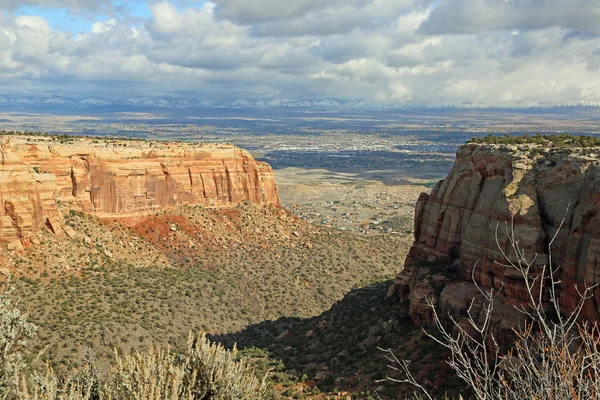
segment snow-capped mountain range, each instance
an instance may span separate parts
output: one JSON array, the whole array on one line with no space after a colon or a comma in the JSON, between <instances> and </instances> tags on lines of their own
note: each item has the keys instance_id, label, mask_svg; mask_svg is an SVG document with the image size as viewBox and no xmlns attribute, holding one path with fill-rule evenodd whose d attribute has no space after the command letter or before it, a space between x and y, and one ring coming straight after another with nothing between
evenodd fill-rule
<instances>
[{"instance_id":1,"label":"snow-capped mountain range","mask_svg":"<svg viewBox=\"0 0 600 400\"><path fill-rule=\"evenodd\" d=\"M346 100L331 98L321 99L301 100L255 99L248 97L226 100L215 100L200 96L174 94L150 96L139 96L135 95L117 98L68 94L0 94L0 110L17 107L90 108L126 107L145 108L181 109L198 108L229 108L233 109L246 108L274 108L340 110L415 109L431 108L436 109L464 109L535 108L580 107L600 107L600 102L593 102L585 101L561 104L545 103L520 103L501 105L491 105L486 103L464 102L427 102L389 103L361 100Z\"/></svg>"}]
</instances>

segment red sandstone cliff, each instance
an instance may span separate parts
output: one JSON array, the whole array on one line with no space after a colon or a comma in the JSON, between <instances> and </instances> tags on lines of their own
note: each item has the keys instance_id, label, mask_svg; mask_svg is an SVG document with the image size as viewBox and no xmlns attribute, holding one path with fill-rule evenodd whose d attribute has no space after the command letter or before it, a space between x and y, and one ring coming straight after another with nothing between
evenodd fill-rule
<instances>
[{"instance_id":1,"label":"red sandstone cliff","mask_svg":"<svg viewBox=\"0 0 600 400\"><path fill-rule=\"evenodd\" d=\"M425 304L426 297L433 297L441 315L465 313L471 299L480 297L471 277L484 289L494 287L499 293L495 319L496 329L512 328L520 317L513 306L526 300L523 281L514 268L507 268L496 242L495 233L499 221L498 240L500 246L511 255L504 223L514 221L515 236L520 242L520 246L531 258L537 252L536 265L538 269L547 264L550 238L555 235L561 221L565 218L565 222L552 247L553 266L560 268L562 306L566 310L572 309L579 299L575 287L586 282L589 286L600 283L600 171L598 156L592 153L600 149L550 149L533 145L509 146L468 144L459 148L454 166L445 180L441 181L430 193L420 195L415 212L415 240L403 268L390 292L408 303L408 313L417 324L431 323L431 312ZM595 297L586 304L583 314L588 319L600 319L600 289L596 288ZM454 262L460 274L460 279L451 280L440 274L432 273L431 265L443 266Z\"/></svg>"},{"instance_id":2,"label":"red sandstone cliff","mask_svg":"<svg viewBox=\"0 0 600 400\"><path fill-rule=\"evenodd\" d=\"M260 204L279 204L278 192L272 169L265 163L255 161L248 152L230 145L221 145L119 141L94 141L90 139L78 139L65 145L47 137L0 136L0 241L28 240L45 225L58 234L62 232L59 203L76 210L93 213L101 217L140 214L181 204L202 204L212 207L225 207L248 201Z\"/></svg>"}]
</instances>

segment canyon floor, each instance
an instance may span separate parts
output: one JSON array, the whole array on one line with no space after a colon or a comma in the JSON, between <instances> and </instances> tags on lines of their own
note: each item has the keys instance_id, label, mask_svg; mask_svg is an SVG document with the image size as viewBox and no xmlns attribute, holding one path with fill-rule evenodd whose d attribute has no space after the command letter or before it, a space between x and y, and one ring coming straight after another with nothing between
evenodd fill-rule
<instances>
[{"instance_id":1,"label":"canyon floor","mask_svg":"<svg viewBox=\"0 0 600 400\"><path fill-rule=\"evenodd\" d=\"M420 378L442 391L458 388L453 380L438 382L446 368L439 348L399 314L397 305L386 303L385 295L412 242L412 215L416 196L427 188L417 183L391 187L375 181L297 169L277 171L283 207L245 204L229 209L215 210L189 205L133 219L100 220L87 214L64 210L68 235L59 239L46 229L37 236L35 245L19 253L8 251L0 253L0 268L11 270L20 301L20 306L40 328L29 352L30 359L39 355L38 366L48 362L59 372L76 368L91 356L106 369L115 352L147 347L153 342L176 350L184 345L189 331L207 331L213 339L231 346L236 342L243 353L252 357L260 368L272 370L271 375L277 398L334 398L348 395L355 398L401 398L412 390L382 381L388 371L384 354L376 348L394 348L399 356L414 359Z\"/></svg>"}]
</instances>

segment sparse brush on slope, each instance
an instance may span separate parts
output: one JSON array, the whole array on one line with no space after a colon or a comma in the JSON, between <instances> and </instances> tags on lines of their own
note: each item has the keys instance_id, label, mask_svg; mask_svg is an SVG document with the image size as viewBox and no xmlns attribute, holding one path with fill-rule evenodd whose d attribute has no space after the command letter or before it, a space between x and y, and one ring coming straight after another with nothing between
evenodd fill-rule
<instances>
[{"instance_id":1,"label":"sparse brush on slope","mask_svg":"<svg viewBox=\"0 0 600 400\"><path fill-rule=\"evenodd\" d=\"M74 212L65 214L66 223L81 235L76 238L57 238L46 229L40 237L41 243L20 254L0 257L0 262L11 262L26 275L14 280L20 299L20 309L28 311L31 321L39 326L37 339L26 349L25 356L34 356L49 345L40 360L49 362L58 375L83 367L82 358L86 347L94 349L96 366L106 372L114 360L113 347L126 352L148 347L152 342L162 347L185 348L189 331L201 330L219 334L242 331L250 325L282 316L310 317L320 314L357 285L388 279L395 271L409 245L409 238L403 235L362 237L351 233L317 228L278 208L243 205L232 209L215 210L186 206L146 218L133 228Z\"/></svg>"}]
</instances>

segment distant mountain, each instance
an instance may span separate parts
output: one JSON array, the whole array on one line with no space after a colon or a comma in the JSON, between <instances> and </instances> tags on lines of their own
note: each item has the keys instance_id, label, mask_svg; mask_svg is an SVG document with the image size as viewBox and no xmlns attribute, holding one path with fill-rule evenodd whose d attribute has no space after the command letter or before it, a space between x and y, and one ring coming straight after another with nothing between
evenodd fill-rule
<instances>
[{"instance_id":1,"label":"distant mountain","mask_svg":"<svg viewBox=\"0 0 600 400\"><path fill-rule=\"evenodd\" d=\"M536 102L522 103L515 103L501 106L497 106L482 102L423 102L391 103L363 100L349 100L332 98L299 100L259 99L248 96L225 100L212 99L202 95L180 94L176 93L165 95L134 95L117 98L112 98L97 96L70 94L0 94L0 109L14 107L41 107L68 108L79 107L86 108L129 107L153 109L226 108L237 109L254 108L265 109L272 108L295 109L334 110L374 110L397 109L518 109L541 108L548 109L568 107L600 107L600 102L583 101L560 104Z\"/></svg>"}]
</instances>

